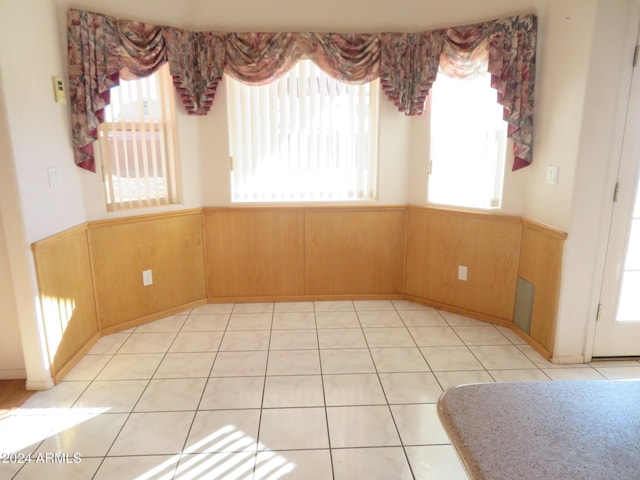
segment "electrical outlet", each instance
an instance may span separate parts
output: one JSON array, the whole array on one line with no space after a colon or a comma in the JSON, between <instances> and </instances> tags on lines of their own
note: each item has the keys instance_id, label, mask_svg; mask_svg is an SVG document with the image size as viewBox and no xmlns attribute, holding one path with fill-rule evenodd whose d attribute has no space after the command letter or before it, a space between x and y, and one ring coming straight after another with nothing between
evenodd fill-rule
<instances>
[{"instance_id":1,"label":"electrical outlet","mask_svg":"<svg viewBox=\"0 0 640 480\"><path fill-rule=\"evenodd\" d=\"M143 282L143 286L148 286L153 284L153 281L152 270L146 270L142 272Z\"/></svg>"},{"instance_id":2,"label":"electrical outlet","mask_svg":"<svg viewBox=\"0 0 640 480\"><path fill-rule=\"evenodd\" d=\"M467 280L468 268L467 266L461 265L459 266L458 267L458 279L461 280L465 281Z\"/></svg>"}]
</instances>

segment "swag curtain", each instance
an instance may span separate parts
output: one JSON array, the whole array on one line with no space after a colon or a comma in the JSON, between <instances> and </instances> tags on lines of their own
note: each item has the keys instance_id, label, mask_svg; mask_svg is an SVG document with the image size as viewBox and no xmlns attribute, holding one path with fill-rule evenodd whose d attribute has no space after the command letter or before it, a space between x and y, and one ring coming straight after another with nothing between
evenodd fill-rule
<instances>
[{"instance_id":1,"label":"swag curtain","mask_svg":"<svg viewBox=\"0 0 640 480\"><path fill-rule=\"evenodd\" d=\"M463 77L488 69L509 126L508 135L514 142L514 170L527 166L532 161L533 112L537 21L534 15L512 17L465 26L415 33L348 34L318 33L238 33L192 32L170 27L118 19L97 13L70 9L68 13L68 54L74 157L78 166L95 172L94 144L99 124L104 121L104 108L110 103L109 88L119 84L119 80L148 76L168 61L174 85L188 114L205 115L209 110L224 72L250 85L266 84L284 74L301 58L309 58L328 74L344 82L361 83L379 78L384 92L400 111L410 116L424 113L425 102L440 67L448 75Z\"/></svg>"}]
</instances>

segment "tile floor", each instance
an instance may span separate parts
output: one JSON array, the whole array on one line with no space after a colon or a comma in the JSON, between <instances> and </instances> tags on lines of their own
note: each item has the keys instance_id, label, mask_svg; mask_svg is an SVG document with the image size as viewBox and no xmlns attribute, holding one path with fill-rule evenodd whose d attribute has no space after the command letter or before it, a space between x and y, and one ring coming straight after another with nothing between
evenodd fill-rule
<instances>
[{"instance_id":1,"label":"tile floor","mask_svg":"<svg viewBox=\"0 0 640 480\"><path fill-rule=\"evenodd\" d=\"M343 301L335 302L206 305L123 332L103 337L58 386L36 394L9 418L0 422L0 452L8 460L32 458L30 463L0 463L0 478L5 479L233 479L463 479L467 478L437 417L436 403L443 389L463 383L486 382L640 378L640 362L631 361L558 366L546 361L509 330L404 301Z\"/></svg>"}]
</instances>

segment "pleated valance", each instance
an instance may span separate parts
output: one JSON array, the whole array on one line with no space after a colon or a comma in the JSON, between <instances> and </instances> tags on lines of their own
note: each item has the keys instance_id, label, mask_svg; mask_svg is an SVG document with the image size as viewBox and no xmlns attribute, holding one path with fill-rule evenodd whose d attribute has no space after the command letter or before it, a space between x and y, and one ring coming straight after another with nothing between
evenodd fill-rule
<instances>
[{"instance_id":1,"label":"pleated valance","mask_svg":"<svg viewBox=\"0 0 640 480\"><path fill-rule=\"evenodd\" d=\"M426 99L440 67L448 75L465 77L487 68L509 126L508 134L514 143L514 171L532 162L533 115L537 21L534 15L515 16L471 25L414 33L374 33L352 34L335 33L195 32L167 26L158 26L70 8L68 12L68 58L74 157L78 166L95 172L93 143L97 138L98 125L104 121L104 109L110 102L109 88L119 84L119 80L143 77L151 74L168 61L174 85L188 114L203 115L210 110L219 83L225 73L240 81L253 85L266 84L284 74L301 58L309 58L331 76L348 83L363 83L379 78L385 95L406 115L419 115L424 112Z\"/></svg>"}]
</instances>

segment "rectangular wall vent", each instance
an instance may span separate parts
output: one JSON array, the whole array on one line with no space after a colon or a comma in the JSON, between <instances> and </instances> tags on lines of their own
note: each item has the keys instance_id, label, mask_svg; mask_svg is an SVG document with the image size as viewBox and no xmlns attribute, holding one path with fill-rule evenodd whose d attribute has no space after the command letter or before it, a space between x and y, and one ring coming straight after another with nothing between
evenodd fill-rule
<instances>
[{"instance_id":1,"label":"rectangular wall vent","mask_svg":"<svg viewBox=\"0 0 640 480\"><path fill-rule=\"evenodd\" d=\"M514 323L523 331L528 334L530 334L531 321L535 288L534 284L533 284L521 277L518 277L514 312Z\"/></svg>"}]
</instances>

